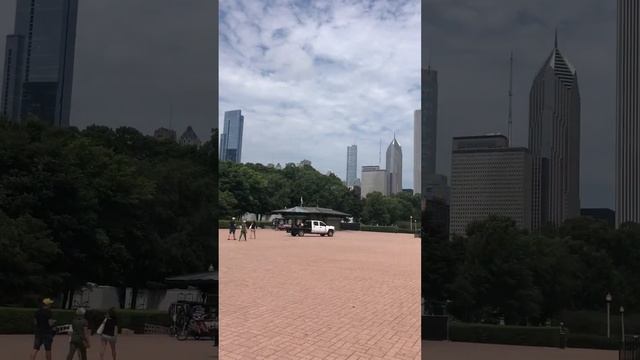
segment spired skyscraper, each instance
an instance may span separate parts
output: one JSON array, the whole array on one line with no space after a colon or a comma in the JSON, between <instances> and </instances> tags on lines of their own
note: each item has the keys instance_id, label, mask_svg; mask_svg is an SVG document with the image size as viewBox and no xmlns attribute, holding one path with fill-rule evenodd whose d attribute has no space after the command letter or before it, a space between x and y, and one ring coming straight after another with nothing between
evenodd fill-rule
<instances>
[{"instance_id":1,"label":"spired skyscraper","mask_svg":"<svg viewBox=\"0 0 640 360\"><path fill-rule=\"evenodd\" d=\"M350 187L355 185L357 177L357 146L355 144L347 147L347 158L346 181L346 186Z\"/></svg>"},{"instance_id":2,"label":"spired skyscraper","mask_svg":"<svg viewBox=\"0 0 640 360\"><path fill-rule=\"evenodd\" d=\"M386 153L386 169L388 173L389 179L388 185L389 187L389 194L394 194L402 192L402 150L400 145L397 141L394 134L394 138L388 147Z\"/></svg>"},{"instance_id":3,"label":"spired skyscraper","mask_svg":"<svg viewBox=\"0 0 640 360\"><path fill-rule=\"evenodd\" d=\"M49 124L61 127L69 126L77 17L78 0L17 0L14 34L7 36L3 78L2 96L0 100L0 115L11 121L18 122L33 116Z\"/></svg>"},{"instance_id":4,"label":"spired skyscraper","mask_svg":"<svg viewBox=\"0 0 640 360\"><path fill-rule=\"evenodd\" d=\"M640 79L637 74L640 66L640 7L637 0L618 0L617 7L617 64L616 71L617 77L616 100L616 171L615 202L616 226L626 222L640 223L640 87Z\"/></svg>"},{"instance_id":5,"label":"spired skyscraper","mask_svg":"<svg viewBox=\"0 0 640 360\"><path fill-rule=\"evenodd\" d=\"M224 122L223 133L221 134L220 155L220 160L238 163L241 162L244 117L241 113L241 110L233 110L225 112L224 117Z\"/></svg>"},{"instance_id":6,"label":"spired skyscraper","mask_svg":"<svg viewBox=\"0 0 640 360\"><path fill-rule=\"evenodd\" d=\"M530 91L529 138L529 149L533 160L532 187L532 228L537 229L545 223L559 224L565 220L580 215L579 187L580 161L580 97L576 70L560 52L556 35L554 48L535 78Z\"/></svg>"}]
</instances>

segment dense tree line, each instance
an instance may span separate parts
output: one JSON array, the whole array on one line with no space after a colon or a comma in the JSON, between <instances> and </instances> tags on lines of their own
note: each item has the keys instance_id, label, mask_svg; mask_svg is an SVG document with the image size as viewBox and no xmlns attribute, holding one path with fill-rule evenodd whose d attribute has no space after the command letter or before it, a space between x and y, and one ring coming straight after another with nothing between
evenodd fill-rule
<instances>
[{"instance_id":1,"label":"dense tree line","mask_svg":"<svg viewBox=\"0 0 640 360\"><path fill-rule=\"evenodd\" d=\"M351 214L357 221L373 225L389 225L409 221L410 217L420 219L420 196L404 193L386 196L376 192L367 195L366 199L361 199L357 192L348 188L335 174L323 175L309 165L300 166L290 163L280 169L259 164L240 164L223 161L220 165L219 197L221 217L237 216L245 213L268 214L273 210L291 207L299 205L302 198L304 206L316 206L330 208Z\"/></svg>"},{"instance_id":2,"label":"dense tree line","mask_svg":"<svg viewBox=\"0 0 640 360\"><path fill-rule=\"evenodd\" d=\"M475 222L469 225L464 236L456 236L451 240L443 236L435 236L423 239L423 293L432 311L436 312L449 300L446 310L461 320L473 322L493 321L502 317L507 324L542 324L548 319L557 319L563 310L601 310L605 307L604 296L609 292L614 296L614 308L620 305L633 312L640 308L640 284L637 280L640 273L640 224L624 224L617 230L603 221L590 218L578 218L569 220L557 227L547 227L539 233L531 233L518 229L511 219L499 217L491 217L484 221Z\"/></svg>"},{"instance_id":3,"label":"dense tree line","mask_svg":"<svg viewBox=\"0 0 640 360\"><path fill-rule=\"evenodd\" d=\"M123 127L113 130L107 127L91 126L84 130L52 128L36 122L17 125L0 120L0 258L0 304L28 304L38 296L62 293L67 294L89 282L137 289L162 280L167 276L204 270L215 260L217 183L217 140L198 148L181 146L175 143L158 141L131 128Z\"/></svg>"}]
</instances>

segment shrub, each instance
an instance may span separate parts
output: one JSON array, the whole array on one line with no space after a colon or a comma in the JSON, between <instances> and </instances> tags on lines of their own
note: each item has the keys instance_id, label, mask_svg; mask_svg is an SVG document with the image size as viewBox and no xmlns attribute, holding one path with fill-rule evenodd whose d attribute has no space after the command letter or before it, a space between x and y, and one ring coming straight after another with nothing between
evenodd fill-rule
<instances>
[{"instance_id":1,"label":"shrub","mask_svg":"<svg viewBox=\"0 0 640 360\"><path fill-rule=\"evenodd\" d=\"M584 334L602 336L606 335L606 311L565 311L560 315L560 320L564 322L566 327L570 330L571 333ZM625 313L625 332L628 334L640 334L640 314ZM619 313L612 306L610 327L612 337L620 337L621 331L621 323Z\"/></svg>"},{"instance_id":2,"label":"shrub","mask_svg":"<svg viewBox=\"0 0 640 360\"><path fill-rule=\"evenodd\" d=\"M230 221L229 220L225 220L219 219L218 222L218 228L221 229L228 229Z\"/></svg>"},{"instance_id":3,"label":"shrub","mask_svg":"<svg viewBox=\"0 0 640 360\"><path fill-rule=\"evenodd\" d=\"M451 341L456 341L486 343L514 345L540 346L553 347L562 347L564 341L559 327L510 326L479 324L474 324L455 322L451 322L449 330L449 337Z\"/></svg>"},{"instance_id":4,"label":"shrub","mask_svg":"<svg viewBox=\"0 0 640 360\"><path fill-rule=\"evenodd\" d=\"M584 334L569 334L567 340L567 347L576 348L587 348L609 350L618 350L620 347L620 339L612 337L613 338L608 338L605 336L594 335Z\"/></svg>"},{"instance_id":5,"label":"shrub","mask_svg":"<svg viewBox=\"0 0 640 360\"><path fill-rule=\"evenodd\" d=\"M167 312L163 311L133 310L116 310L116 314L118 321L118 327L130 329L137 333L143 333L145 323L168 326L172 323ZM36 308L0 308L0 309L0 334L29 334L33 333L33 318ZM86 318L89 324L89 329L93 332L95 332L104 318L104 310L91 309L87 311ZM57 322L57 325L68 324L72 321L75 315L75 310L68 310L52 309L53 317Z\"/></svg>"},{"instance_id":6,"label":"shrub","mask_svg":"<svg viewBox=\"0 0 640 360\"><path fill-rule=\"evenodd\" d=\"M360 226L360 230L362 231L383 232L395 233L399 232L399 228L396 226L379 226L365 225L361 224Z\"/></svg>"}]
</instances>

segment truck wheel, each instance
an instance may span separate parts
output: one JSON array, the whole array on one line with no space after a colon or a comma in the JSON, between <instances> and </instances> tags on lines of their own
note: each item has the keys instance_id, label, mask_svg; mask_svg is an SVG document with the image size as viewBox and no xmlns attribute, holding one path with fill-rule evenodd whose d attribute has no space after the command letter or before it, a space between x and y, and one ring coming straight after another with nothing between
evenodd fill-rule
<instances>
[{"instance_id":1,"label":"truck wheel","mask_svg":"<svg viewBox=\"0 0 640 360\"><path fill-rule=\"evenodd\" d=\"M298 234L300 236L304 236L304 230L300 230Z\"/></svg>"},{"instance_id":2,"label":"truck wheel","mask_svg":"<svg viewBox=\"0 0 640 360\"><path fill-rule=\"evenodd\" d=\"M333 237L334 231L333 230L329 230L328 235L329 237Z\"/></svg>"}]
</instances>

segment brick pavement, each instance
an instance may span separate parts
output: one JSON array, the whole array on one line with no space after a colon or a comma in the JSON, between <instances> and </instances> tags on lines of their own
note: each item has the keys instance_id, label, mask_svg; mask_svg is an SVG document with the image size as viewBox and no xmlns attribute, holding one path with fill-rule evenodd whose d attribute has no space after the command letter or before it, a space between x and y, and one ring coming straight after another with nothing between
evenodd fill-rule
<instances>
[{"instance_id":1,"label":"brick pavement","mask_svg":"<svg viewBox=\"0 0 640 360\"><path fill-rule=\"evenodd\" d=\"M340 231L333 237L306 236L293 238L285 233L269 229L259 229L257 240L250 239L246 242L227 241L227 230L220 230L220 359L294 359L298 360L381 359L420 360L420 241L409 234L398 234Z\"/></svg>"},{"instance_id":2,"label":"brick pavement","mask_svg":"<svg viewBox=\"0 0 640 360\"><path fill-rule=\"evenodd\" d=\"M422 359L455 360L461 359L490 360L498 359L507 360L515 359L522 360L537 360L541 359L550 360L618 360L618 351L586 349L576 349L570 348L564 349L556 348L506 345L484 344L460 342L438 341L424 341L422 349Z\"/></svg>"}]
</instances>

